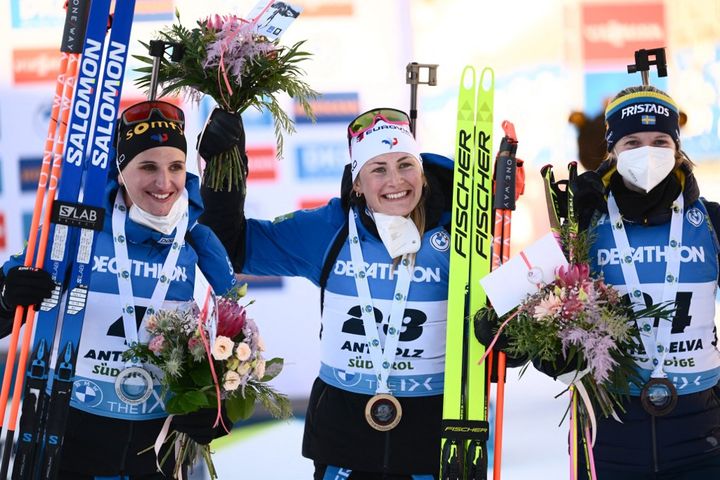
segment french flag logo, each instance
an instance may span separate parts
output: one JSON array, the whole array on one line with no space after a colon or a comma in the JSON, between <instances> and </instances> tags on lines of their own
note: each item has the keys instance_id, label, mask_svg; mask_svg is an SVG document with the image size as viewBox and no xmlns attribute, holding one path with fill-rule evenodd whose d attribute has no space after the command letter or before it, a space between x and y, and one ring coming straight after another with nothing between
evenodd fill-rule
<instances>
[{"instance_id":1,"label":"french flag logo","mask_svg":"<svg viewBox=\"0 0 720 480\"><path fill-rule=\"evenodd\" d=\"M163 134L156 133L158 134L152 134L150 138L155 141L159 143L163 143L167 142L168 138L168 134L166 133L161 133Z\"/></svg>"},{"instance_id":2,"label":"french flag logo","mask_svg":"<svg viewBox=\"0 0 720 480\"><path fill-rule=\"evenodd\" d=\"M389 138L382 140L381 144L386 144L391 149L396 145L398 144L398 139L395 137L391 138Z\"/></svg>"}]
</instances>

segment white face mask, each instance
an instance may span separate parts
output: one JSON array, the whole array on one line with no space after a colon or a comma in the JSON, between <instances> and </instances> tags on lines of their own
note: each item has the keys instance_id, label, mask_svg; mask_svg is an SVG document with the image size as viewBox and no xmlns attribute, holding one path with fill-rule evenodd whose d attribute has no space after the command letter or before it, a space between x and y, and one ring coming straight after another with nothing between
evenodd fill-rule
<instances>
[{"instance_id":1,"label":"white face mask","mask_svg":"<svg viewBox=\"0 0 720 480\"><path fill-rule=\"evenodd\" d=\"M670 148L647 146L636 148L618 153L617 166L617 171L622 176L626 183L636 187L646 193L651 190L664 180L673 169L675 164L675 151Z\"/></svg>"},{"instance_id":2,"label":"white face mask","mask_svg":"<svg viewBox=\"0 0 720 480\"><path fill-rule=\"evenodd\" d=\"M188 209L188 195L185 189L181 195L176 201L167 216L156 216L142 209L135 203L132 204L128 212L129 218L136 223L153 229L165 235L171 234L179 222L183 215Z\"/></svg>"},{"instance_id":3,"label":"white face mask","mask_svg":"<svg viewBox=\"0 0 720 480\"><path fill-rule=\"evenodd\" d=\"M410 253L415 253L419 250L421 241L419 232L413 221L403 216L387 215L377 212L373 212L374 219L379 235L391 258L395 258Z\"/></svg>"}]
</instances>

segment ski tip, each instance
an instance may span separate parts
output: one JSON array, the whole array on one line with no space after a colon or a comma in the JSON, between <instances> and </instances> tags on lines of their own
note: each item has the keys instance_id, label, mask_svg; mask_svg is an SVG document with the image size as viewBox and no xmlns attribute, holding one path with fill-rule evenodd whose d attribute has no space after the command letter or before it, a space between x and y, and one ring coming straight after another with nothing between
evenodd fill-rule
<instances>
[{"instance_id":1,"label":"ski tip","mask_svg":"<svg viewBox=\"0 0 720 480\"><path fill-rule=\"evenodd\" d=\"M482 71L480 75L480 84L479 88L487 92L493 91L494 87L494 73L493 69L489 67L485 67Z\"/></svg>"},{"instance_id":2,"label":"ski tip","mask_svg":"<svg viewBox=\"0 0 720 480\"><path fill-rule=\"evenodd\" d=\"M461 88L467 90L474 90L475 86L476 78L476 73L474 67L470 65L466 65L463 70L461 76Z\"/></svg>"}]
</instances>

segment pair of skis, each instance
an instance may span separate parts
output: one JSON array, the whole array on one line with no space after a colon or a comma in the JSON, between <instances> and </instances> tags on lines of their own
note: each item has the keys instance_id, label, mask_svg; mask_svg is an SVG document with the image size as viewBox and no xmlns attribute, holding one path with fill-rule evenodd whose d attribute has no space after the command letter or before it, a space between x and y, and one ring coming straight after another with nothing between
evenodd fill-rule
<instances>
[{"instance_id":1,"label":"pair of skis","mask_svg":"<svg viewBox=\"0 0 720 480\"><path fill-rule=\"evenodd\" d=\"M494 75L492 69L484 68L478 79L474 67L467 66L463 71L458 100L455 166L453 185L453 205L450 250L450 269L441 452L441 480L478 480L487 479L489 426L488 418L490 383L493 371L493 355L485 365L476 363L484 353L484 347L475 339L472 320L475 312L485 305L487 298L478 280L509 258L511 213L522 188L516 188L517 173L523 164L515 158L517 142L512 124L504 121L505 136L502 141L493 176L493 135ZM497 392L493 475L496 480L500 478L505 359L501 352L497 357Z\"/></svg>"},{"instance_id":2,"label":"pair of skis","mask_svg":"<svg viewBox=\"0 0 720 480\"><path fill-rule=\"evenodd\" d=\"M102 230L104 221L103 199L109 163L114 161L113 142L136 0L117 1L111 17L111 0L82 0L68 3L59 73L24 264L46 269L52 276L56 286L51 298L43 303L36 319L33 307L16 309L10 341L10 349L0 397L0 420L7 428L0 478L7 478L11 456L16 446L12 479L52 479L57 476L74 375L77 354L92 270L93 254L97 232ZM16 374L9 420L4 422L20 329L26 319ZM50 366L56 328L61 323L59 346L54 371ZM22 399L22 415L15 435L18 411ZM106 40L109 18L112 18L110 34ZM32 355L30 345L34 329Z\"/></svg>"}]
</instances>

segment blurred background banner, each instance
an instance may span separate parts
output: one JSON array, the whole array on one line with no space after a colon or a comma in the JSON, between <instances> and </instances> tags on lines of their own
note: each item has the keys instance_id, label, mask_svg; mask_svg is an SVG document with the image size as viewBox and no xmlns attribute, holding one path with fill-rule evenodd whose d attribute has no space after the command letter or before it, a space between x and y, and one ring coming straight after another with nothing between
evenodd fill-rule
<instances>
[{"instance_id":1,"label":"blurred background banner","mask_svg":"<svg viewBox=\"0 0 720 480\"><path fill-rule=\"evenodd\" d=\"M684 149L696 163L701 191L711 200L720 200L720 101L720 2L716 0L639 0L635 1L527 0L479 1L469 0L295 0L304 10L280 41L286 46L302 39L313 57L303 64L309 84L324 95L313 103L318 123L311 124L291 98L284 98L284 106L296 122L297 134L285 138L284 158L277 161L272 120L266 112L248 111L244 115L250 170L246 211L249 217L270 218L301 208L313 208L339 194L341 170L348 159L345 124L360 112L379 105L409 110L410 88L405 82L405 66L411 62L439 64L437 86L419 86L417 136L424 150L452 156L458 86L463 66L493 67L496 81L495 113L497 138L504 118L514 122L519 139L518 156L526 161L527 187L513 219L513 248L515 252L548 230L539 168L548 163L556 165L556 174L562 178L566 163L578 159L577 133L599 119L607 99L626 86L641 84L640 76L625 73L636 49L666 47L669 76L663 79L651 74L651 83L669 92L688 119L681 133ZM27 236L58 65L64 0L10 0L0 5L0 259L20 251ZM274 384L295 400L299 415L319 366L319 298L317 289L304 279L250 279L249 297L256 300L249 311L261 326L270 353L286 358L286 368ZM547 469L559 468L557 476L540 475L535 478L562 478L566 475L564 438L566 426L558 427L566 399L551 399L562 388L541 377L514 387L517 375L511 372L506 405L521 412L506 411L508 455L518 448L519 463L506 465L505 478L531 478L525 474L553 457ZM247 14L257 0L138 0L131 54L146 54L139 41L148 41L179 12L182 23L191 28L197 20L212 14ZM213 105L207 99L196 105L179 97L171 100L186 108L188 139L195 139ZM122 95L123 107L143 99L145 94L134 86L140 61L130 58ZM299 456L299 428L294 427L287 434L298 442L281 453L309 469L311 464ZM537 456L523 446L521 423L538 433L536 445L543 445ZM198 171L193 152L188 155L188 170ZM538 415L533 405L544 405L553 413ZM572 112L580 114L574 124L567 122ZM249 478L296 478L269 475ZM546 443L543 430L554 440Z\"/></svg>"}]
</instances>

